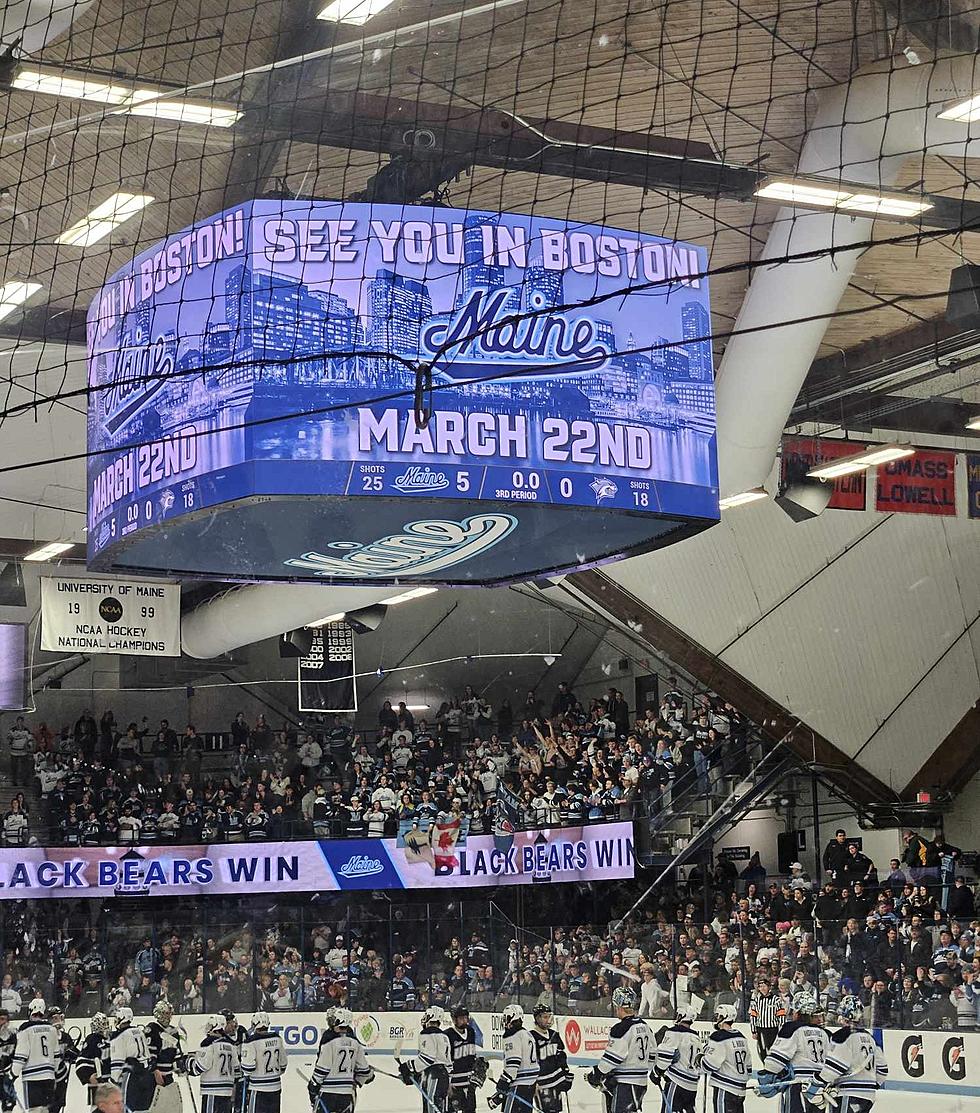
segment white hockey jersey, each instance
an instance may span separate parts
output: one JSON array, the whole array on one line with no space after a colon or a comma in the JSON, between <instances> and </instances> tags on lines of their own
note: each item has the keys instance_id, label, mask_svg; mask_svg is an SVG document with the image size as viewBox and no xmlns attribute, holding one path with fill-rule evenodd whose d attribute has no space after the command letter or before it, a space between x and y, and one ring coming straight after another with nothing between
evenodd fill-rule
<instances>
[{"instance_id":1,"label":"white hockey jersey","mask_svg":"<svg viewBox=\"0 0 980 1113\"><path fill-rule=\"evenodd\" d=\"M743 1097L752 1071L752 1060L748 1042L742 1034L734 1030L716 1029L710 1036L701 1061L701 1068L712 1087Z\"/></svg>"},{"instance_id":2,"label":"white hockey jersey","mask_svg":"<svg viewBox=\"0 0 980 1113\"><path fill-rule=\"evenodd\" d=\"M265 1029L253 1033L246 1038L241 1047L240 1059L242 1072L250 1087L257 1092L279 1092L281 1088L281 1080L287 1065L286 1051L281 1037L275 1033Z\"/></svg>"},{"instance_id":3,"label":"white hockey jersey","mask_svg":"<svg viewBox=\"0 0 980 1113\"><path fill-rule=\"evenodd\" d=\"M187 1059L187 1074L200 1078L200 1088L202 1095L212 1095L218 1097L232 1097L234 1093L238 1058L237 1048L224 1033L207 1037L198 1051Z\"/></svg>"},{"instance_id":4,"label":"white hockey jersey","mask_svg":"<svg viewBox=\"0 0 980 1113\"><path fill-rule=\"evenodd\" d=\"M887 1062L882 1051L869 1032L861 1028L842 1027L831 1036L829 1052L819 1074L820 1081L834 1086L844 1096L871 1098L886 1079L888 1072Z\"/></svg>"},{"instance_id":5,"label":"white hockey jersey","mask_svg":"<svg viewBox=\"0 0 980 1113\"><path fill-rule=\"evenodd\" d=\"M30 1021L21 1025L17 1033L12 1069L13 1075L22 1077L25 1082L53 1081L57 1074L60 1062L60 1040L58 1031L54 1026L46 1021Z\"/></svg>"},{"instance_id":6,"label":"white hockey jersey","mask_svg":"<svg viewBox=\"0 0 980 1113\"><path fill-rule=\"evenodd\" d=\"M413 1065L416 1072L421 1073L432 1068L440 1068L450 1071L452 1066L452 1049L448 1035L441 1028L430 1028L421 1030L418 1040L418 1051L413 1061Z\"/></svg>"},{"instance_id":7,"label":"white hockey jersey","mask_svg":"<svg viewBox=\"0 0 980 1113\"><path fill-rule=\"evenodd\" d=\"M327 1094L352 1095L356 1085L364 1085L374 1080L374 1073L367 1061L363 1046L349 1033L327 1031L322 1037L311 1081L319 1087L321 1092Z\"/></svg>"},{"instance_id":8,"label":"white hockey jersey","mask_svg":"<svg viewBox=\"0 0 980 1113\"><path fill-rule=\"evenodd\" d=\"M509 1086L530 1087L535 1085L539 1074L539 1067L535 1040L530 1033L522 1028L516 1028L505 1034L503 1042L504 1065L500 1081Z\"/></svg>"},{"instance_id":9,"label":"white hockey jersey","mask_svg":"<svg viewBox=\"0 0 980 1113\"><path fill-rule=\"evenodd\" d=\"M142 1029L132 1025L128 1025L112 1034L110 1038L110 1075L117 1083L125 1076L140 1068L144 1069L148 1067L150 1060L150 1050L146 1036Z\"/></svg>"},{"instance_id":10,"label":"white hockey jersey","mask_svg":"<svg viewBox=\"0 0 980 1113\"><path fill-rule=\"evenodd\" d=\"M656 1067L668 1080L683 1089L690 1091L697 1091L700 1075L701 1041L695 1030L683 1025L675 1025L666 1029L662 1033L656 1055Z\"/></svg>"},{"instance_id":11,"label":"white hockey jersey","mask_svg":"<svg viewBox=\"0 0 980 1113\"><path fill-rule=\"evenodd\" d=\"M780 1028L763 1064L763 1069L778 1075L791 1065L797 1078L813 1078L821 1071L830 1043L830 1037L823 1028L803 1021L790 1021Z\"/></svg>"},{"instance_id":12,"label":"white hockey jersey","mask_svg":"<svg viewBox=\"0 0 980 1113\"><path fill-rule=\"evenodd\" d=\"M618 1021L609 1032L608 1044L597 1065L598 1071L619 1083L646 1087L651 1067L651 1050L654 1045L653 1036L643 1020L634 1015Z\"/></svg>"}]
</instances>

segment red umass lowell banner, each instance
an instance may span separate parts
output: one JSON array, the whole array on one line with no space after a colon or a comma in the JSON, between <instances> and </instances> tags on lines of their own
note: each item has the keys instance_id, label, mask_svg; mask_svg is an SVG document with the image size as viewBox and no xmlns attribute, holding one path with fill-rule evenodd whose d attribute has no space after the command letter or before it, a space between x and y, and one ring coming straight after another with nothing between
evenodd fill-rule
<instances>
[{"instance_id":1,"label":"red umass lowell banner","mask_svg":"<svg viewBox=\"0 0 980 1113\"><path fill-rule=\"evenodd\" d=\"M877 467L876 510L883 512L904 512L951 516L956 514L955 488L955 452L918 450L915 455Z\"/></svg>"},{"instance_id":2,"label":"red umass lowell banner","mask_svg":"<svg viewBox=\"0 0 980 1113\"><path fill-rule=\"evenodd\" d=\"M782 443L781 474L784 483L797 479L813 467L864 451L866 445L843 440L791 437L785 437ZM866 470L833 481L834 492L827 506L831 509L866 510Z\"/></svg>"}]
</instances>

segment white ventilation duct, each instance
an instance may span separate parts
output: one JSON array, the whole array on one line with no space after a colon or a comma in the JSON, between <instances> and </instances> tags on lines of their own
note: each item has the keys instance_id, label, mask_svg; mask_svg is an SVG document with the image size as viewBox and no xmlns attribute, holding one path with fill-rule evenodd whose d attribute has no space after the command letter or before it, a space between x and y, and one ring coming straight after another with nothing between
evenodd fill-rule
<instances>
[{"instance_id":1,"label":"white ventilation duct","mask_svg":"<svg viewBox=\"0 0 980 1113\"><path fill-rule=\"evenodd\" d=\"M59 37L91 6L93 0L12 0L0 8L0 42L9 45L20 38L20 52L28 56L38 52L44 46Z\"/></svg>"},{"instance_id":2,"label":"white ventilation duct","mask_svg":"<svg viewBox=\"0 0 980 1113\"><path fill-rule=\"evenodd\" d=\"M322 584L270 584L233 588L202 605L183 618L181 636L183 653L198 659L211 659L238 647L272 637L333 615L366 607L397 596L411 589L411 585L379 588L341 587Z\"/></svg>"},{"instance_id":3,"label":"white ventilation duct","mask_svg":"<svg viewBox=\"0 0 980 1113\"><path fill-rule=\"evenodd\" d=\"M730 337L716 380L720 490L723 497L761 486L768 477L788 418L830 321L849 283L862 249L857 249L755 269L736 321L735 330L755 330ZM894 188L900 170L911 157L925 155L959 157L980 155L977 127L936 118L945 106L980 92L980 63L972 55L938 60L928 65L860 72L845 85L821 91L816 119L803 144L797 173L866 184L874 190ZM872 238L872 218L782 207L773 224L761 259L775 259L866 242ZM883 226L889 235L902 234L903 225L891 221ZM807 316L816 320L786 324Z\"/></svg>"}]
</instances>

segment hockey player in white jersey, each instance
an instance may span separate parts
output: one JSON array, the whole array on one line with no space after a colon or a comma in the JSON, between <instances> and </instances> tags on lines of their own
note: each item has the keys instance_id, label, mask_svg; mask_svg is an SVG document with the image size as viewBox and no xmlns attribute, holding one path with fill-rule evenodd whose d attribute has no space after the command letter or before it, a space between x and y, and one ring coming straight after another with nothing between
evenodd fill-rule
<instances>
[{"instance_id":1,"label":"hockey player in white jersey","mask_svg":"<svg viewBox=\"0 0 980 1113\"><path fill-rule=\"evenodd\" d=\"M375 1075L367 1061L363 1047L353 1035L350 1027L352 1019L351 1011L342 1007L333 1007L326 1013L326 1027L320 1042L316 1063L308 1088L309 1095L315 1113L349 1113L353 1108L356 1087L373 1082Z\"/></svg>"},{"instance_id":2,"label":"hockey player in white jersey","mask_svg":"<svg viewBox=\"0 0 980 1113\"><path fill-rule=\"evenodd\" d=\"M823 1065L829 1045L829 1036L821 1024L820 1006L816 997L806 991L795 995L792 1004L793 1019L780 1028L767 1054L759 1075L759 1094L764 1097L780 1095L780 1113L807 1113L807 1102L804 1093L810 1083L819 1073Z\"/></svg>"},{"instance_id":3,"label":"hockey player in white jersey","mask_svg":"<svg viewBox=\"0 0 980 1113\"><path fill-rule=\"evenodd\" d=\"M270 1020L267 1013L259 1012L254 1015L251 1030L246 1036L241 1046L241 1065L246 1087L246 1113L280 1113L282 1078L287 1066L286 1050L280 1035L270 1030Z\"/></svg>"},{"instance_id":4,"label":"hockey player in white jersey","mask_svg":"<svg viewBox=\"0 0 980 1113\"><path fill-rule=\"evenodd\" d=\"M225 1030L227 1021L223 1015L209 1017L205 1026L206 1036L199 1050L187 1059L187 1074L199 1077L202 1102L202 1113L232 1113L232 1109L236 1078L237 1049Z\"/></svg>"},{"instance_id":5,"label":"hockey player in white jersey","mask_svg":"<svg viewBox=\"0 0 980 1113\"><path fill-rule=\"evenodd\" d=\"M406 1085L415 1085L422 1090L422 1113L447 1113L448 1107L452 1061L452 1050L449 1038L442 1028L444 1012L441 1007L431 1006L422 1015L417 1054L412 1059L399 1062L399 1074Z\"/></svg>"},{"instance_id":6,"label":"hockey player in white jersey","mask_svg":"<svg viewBox=\"0 0 980 1113\"><path fill-rule=\"evenodd\" d=\"M111 1034L109 1047L111 1078L122 1090L125 1107L131 1110L146 1110L152 1098L153 1080L149 1071L150 1053L146 1037L142 1029L133 1023L133 1010L127 1007L121 1007L116 1010L116 1030Z\"/></svg>"},{"instance_id":7,"label":"hockey player in white jersey","mask_svg":"<svg viewBox=\"0 0 980 1113\"><path fill-rule=\"evenodd\" d=\"M79 1050L73 1038L65 1030L65 1013L61 1006L53 1005L48 1008L47 1018L57 1031L59 1039L58 1067L56 1072L54 1096L50 1108L50 1113L63 1113L66 1105L71 1066L77 1061Z\"/></svg>"},{"instance_id":8,"label":"hockey player in white jersey","mask_svg":"<svg viewBox=\"0 0 980 1113\"><path fill-rule=\"evenodd\" d=\"M533 1108L536 1085L539 1074L536 1045L532 1036L523 1028L524 1010L520 1005L510 1004L502 1011L504 1065L494 1093L488 1100L488 1105L492 1108L503 1105L503 1113L527 1113Z\"/></svg>"},{"instance_id":9,"label":"hockey player in white jersey","mask_svg":"<svg viewBox=\"0 0 980 1113\"><path fill-rule=\"evenodd\" d=\"M826 1058L809 1095L812 1104L819 1109L826 1108L835 1098L838 1103L838 1113L870 1113L878 1090L883 1085L888 1073L887 1061L881 1049L863 1025L863 1006L859 999L853 996L842 998L837 1011L843 1026L832 1035Z\"/></svg>"},{"instance_id":10,"label":"hockey player in white jersey","mask_svg":"<svg viewBox=\"0 0 980 1113\"><path fill-rule=\"evenodd\" d=\"M663 1030L659 1035L654 1068L649 1076L660 1087L663 1097L663 1113L694 1113L696 1096L700 1078L701 1040L692 1027L698 1013L691 1005L678 1008L674 1025Z\"/></svg>"},{"instance_id":11,"label":"hockey player in white jersey","mask_svg":"<svg viewBox=\"0 0 980 1113\"><path fill-rule=\"evenodd\" d=\"M47 1113L54 1099L56 1077L60 1064L59 1052L60 1046L59 1033L46 1017L46 1005L43 999L37 998L30 1002L28 1008L28 1019L18 1030L12 1068L13 1077L21 1077L24 1085L24 1100L27 1113Z\"/></svg>"},{"instance_id":12,"label":"hockey player in white jersey","mask_svg":"<svg viewBox=\"0 0 980 1113\"><path fill-rule=\"evenodd\" d=\"M651 1065L651 1056L654 1046L653 1036L644 1021L636 1016L637 998L635 992L627 987L618 987L611 996L618 1021L610 1030L607 1047L599 1061L586 1077L591 1085L604 1088L606 1113L637 1113L641 1110Z\"/></svg>"},{"instance_id":13,"label":"hockey player in white jersey","mask_svg":"<svg viewBox=\"0 0 980 1113\"><path fill-rule=\"evenodd\" d=\"M535 1042L539 1069L536 1091L537 1107L544 1113L558 1113L562 1108L562 1095L571 1089L573 1078L568 1068L566 1049L561 1037L553 1026L553 1016L550 1007L539 1003L533 1010L533 1023L530 1033Z\"/></svg>"},{"instance_id":14,"label":"hockey player in white jersey","mask_svg":"<svg viewBox=\"0 0 980 1113\"><path fill-rule=\"evenodd\" d=\"M716 1006L714 1014L715 1029L710 1036L701 1061L701 1070L706 1075L708 1088L706 1102L705 1113L742 1113L747 1084L752 1072L752 1058L747 1038L732 1027L738 1013L734 1005L721 1004Z\"/></svg>"}]
</instances>

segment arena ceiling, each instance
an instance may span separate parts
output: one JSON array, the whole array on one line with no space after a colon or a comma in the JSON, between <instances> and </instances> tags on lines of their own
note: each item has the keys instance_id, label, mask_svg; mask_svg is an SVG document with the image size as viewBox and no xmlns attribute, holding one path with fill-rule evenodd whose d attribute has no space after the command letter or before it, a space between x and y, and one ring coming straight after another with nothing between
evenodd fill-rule
<instances>
[{"instance_id":1,"label":"arena ceiling","mask_svg":"<svg viewBox=\"0 0 980 1113\"><path fill-rule=\"evenodd\" d=\"M0 233L7 246L1 281L32 280L44 288L23 311L0 322L4 382L3 459L37 466L0 476L0 538L82 537L85 482L81 459L39 463L84 449L84 313L106 277L167 234L260 192L338 199L412 182L406 160L453 206L513 210L642 230L703 244L711 256L714 352L720 361L778 207L755 198L680 191L655 178L642 187L587 175L532 172L508 157L434 161L418 148L411 113L382 136L370 114L352 108L351 93L417 105L425 120L445 109L512 121L515 135L547 139L565 128L600 128L708 147L725 165L791 173L823 94L875 63L899 70L943 51L975 49L980 18L972 0L925 4L887 0L670 0L642 5L625 0L396 0L362 29L313 19L319 3L206 0L141 5L115 0L71 5L25 0L6 8L0 33L5 47L25 38L0 75L8 83L17 63L104 74L165 87L189 98L237 105L244 115L232 128L206 127L116 113L96 103L7 89L0 138ZM952 553L953 611L919 611L896 606L928 572L920 522L897 521L881 534L906 561L891 600L877 599L892 620L874 633L879 660L898 642L916 648L905 672L884 667L876 695L864 691L852 716L860 680L831 667L786 675L796 628L840 604L841 552L867 560L851 582L873 587L880 554L856 547L858 522L822 524L806 540L767 506L758 518L720 527L662 564L630 562L615 574L638 599L671 585L660 611L765 688L768 679L782 702L858 753L871 735L879 749L878 774L899 788L913 771L908 760L893 777L881 743L896 744L913 728L928 753L944 739L977 698L976 600L966 585L977 570L975 542L938 524ZM961 427L962 413L980 404L979 333L944 322L950 269L978 254L978 231L916 236L902 225L880 219L826 333L789 427L871 430L888 439L897 426L923 443L966 448L976 437ZM906 160L897 187L967 202L979 201L977 159L923 156ZM56 244L58 234L117 190L151 194L155 202L99 243L83 250ZM806 613L780 607L822 563L831 568ZM678 605L707 575L718 585L712 620ZM890 426L883 416L885 393L922 401ZM895 731L910 691L926 694L911 726ZM942 685L949 638L965 653ZM835 626L813 651L833 662ZM774 552L789 554L777 570L760 559ZM770 639L775 612L793 616ZM928 721L933 699L943 702L943 716Z\"/></svg>"}]
</instances>

